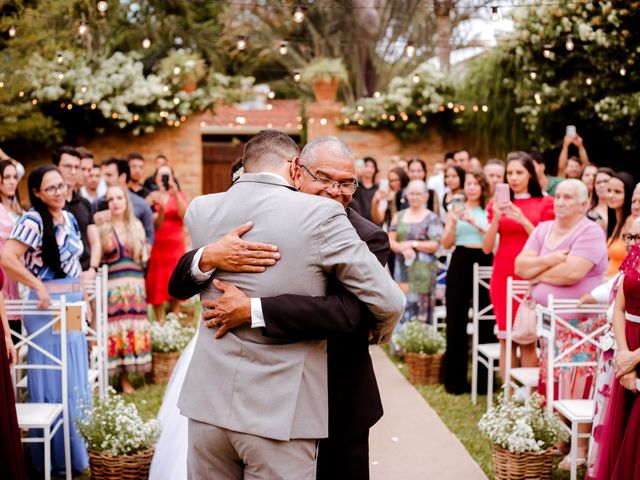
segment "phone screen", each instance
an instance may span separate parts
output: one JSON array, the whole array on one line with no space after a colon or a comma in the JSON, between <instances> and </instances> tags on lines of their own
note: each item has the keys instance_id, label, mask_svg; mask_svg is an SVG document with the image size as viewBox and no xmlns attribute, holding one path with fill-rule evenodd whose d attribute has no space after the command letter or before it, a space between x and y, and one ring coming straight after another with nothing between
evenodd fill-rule
<instances>
[{"instance_id":1,"label":"phone screen","mask_svg":"<svg viewBox=\"0 0 640 480\"><path fill-rule=\"evenodd\" d=\"M575 137L577 133L576 126L574 125L567 125L566 128L566 135L570 137Z\"/></svg>"},{"instance_id":2,"label":"phone screen","mask_svg":"<svg viewBox=\"0 0 640 480\"><path fill-rule=\"evenodd\" d=\"M501 205L507 205L510 201L510 191L508 183L498 183L495 188L495 198L496 204Z\"/></svg>"},{"instance_id":3,"label":"phone screen","mask_svg":"<svg viewBox=\"0 0 640 480\"><path fill-rule=\"evenodd\" d=\"M103 199L99 201L97 211L105 211L109 209L108 201L105 199Z\"/></svg>"},{"instance_id":4,"label":"phone screen","mask_svg":"<svg viewBox=\"0 0 640 480\"><path fill-rule=\"evenodd\" d=\"M162 183L166 190L167 189L169 188L169 175L167 174L163 174L161 178Z\"/></svg>"}]
</instances>

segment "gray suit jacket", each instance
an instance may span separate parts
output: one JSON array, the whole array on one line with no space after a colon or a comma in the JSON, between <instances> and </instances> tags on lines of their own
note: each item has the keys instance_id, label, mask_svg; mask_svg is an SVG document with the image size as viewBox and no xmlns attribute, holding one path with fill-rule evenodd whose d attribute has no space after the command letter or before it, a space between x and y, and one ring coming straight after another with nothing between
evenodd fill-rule
<instances>
[{"instance_id":1,"label":"gray suit jacket","mask_svg":"<svg viewBox=\"0 0 640 480\"><path fill-rule=\"evenodd\" d=\"M278 245L281 257L276 265L259 274L216 272L216 279L234 284L251 297L271 297L287 293L314 296L324 296L329 276L333 274L352 292L368 305L375 319L375 335L379 341L387 341L404 308L404 295L352 227L342 206L336 201L297 192L276 175L262 174L244 174L227 192L199 197L192 201L185 217L195 249L216 241L234 227L251 220L255 226L242 238ZM279 440L298 438L322 438L328 436L327 377L326 341L310 341L296 342L262 336L261 330L245 325L217 340L201 321L200 330L192 360L187 372L178 404L182 414L195 420L231 430ZM210 284L201 293L201 299L215 299L222 293Z\"/></svg>"}]
</instances>

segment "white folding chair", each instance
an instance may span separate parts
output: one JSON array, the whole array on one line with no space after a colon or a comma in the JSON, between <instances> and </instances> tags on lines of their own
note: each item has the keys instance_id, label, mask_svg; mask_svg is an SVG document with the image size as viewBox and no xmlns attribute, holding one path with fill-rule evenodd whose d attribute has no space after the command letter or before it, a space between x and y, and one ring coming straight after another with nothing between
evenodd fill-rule
<instances>
[{"instance_id":1,"label":"white folding chair","mask_svg":"<svg viewBox=\"0 0 640 480\"><path fill-rule=\"evenodd\" d=\"M522 367L512 368L511 362L513 345L512 336L512 332L514 320L513 301L515 300L519 305L523 301L529 287L529 282L525 280L516 280L512 277L508 277L507 282L507 299L506 334L505 361L505 385L513 385L512 380L525 387L527 397L530 395L532 390L538 387L539 368L535 367Z\"/></svg>"},{"instance_id":2,"label":"white folding chair","mask_svg":"<svg viewBox=\"0 0 640 480\"><path fill-rule=\"evenodd\" d=\"M600 327L586 333L576 328L562 317L568 315L577 317L592 315L600 315L605 316L608 308L607 304L588 304L578 307L577 300L569 299L556 299L549 294L547 308L538 306L538 329L540 336L546 338L548 343L547 354L546 403L549 412L556 411L571 424L566 427L571 436L571 480L577 480L577 451L579 438L589 438L591 433L579 433L579 425L592 423L595 410L595 403L593 399L562 399L563 389L558 387L558 400L554 400L554 370L569 367L597 367L597 360L580 362L563 360L563 358L583 345L590 343L596 347L596 351L601 355L602 347L598 339L607 329L606 322ZM565 349L555 353L555 340L558 329L564 329L569 331L579 338L577 342Z\"/></svg>"},{"instance_id":3,"label":"white folding chair","mask_svg":"<svg viewBox=\"0 0 640 480\"><path fill-rule=\"evenodd\" d=\"M436 279L436 289L438 289L441 281L446 279L447 273L451 258L452 250L442 250L437 253L437 264L439 272ZM438 305L434 307L433 318L433 327L437 330L446 330L446 309L445 296L442 294L442 305ZM441 256L445 258L444 262L440 261ZM445 288L446 290L446 283Z\"/></svg>"},{"instance_id":4,"label":"white folding chair","mask_svg":"<svg viewBox=\"0 0 640 480\"><path fill-rule=\"evenodd\" d=\"M46 480L51 479L51 441L59 429L63 430L66 478L71 480L70 423L68 404L67 340L66 303L64 295L57 301L52 302L48 309L37 309L37 300L5 300L6 315L12 316L33 315L52 316L51 320L30 334L23 334L22 332L10 331L19 339L15 346L17 350L28 348L37 350L53 363L46 364L32 364L23 363L14 365L14 370L60 370L62 403L16 403L16 408L19 427L23 429L42 429L43 433L42 437L22 437L22 443L44 443L44 472ZM58 322L60 329L61 353L59 357L39 346L34 340Z\"/></svg>"},{"instance_id":5,"label":"white folding chair","mask_svg":"<svg viewBox=\"0 0 640 480\"><path fill-rule=\"evenodd\" d=\"M479 344L479 325L480 321L495 321L495 316L493 313L493 306L490 304L480 310L480 289L484 288L489 291L489 283L493 271L492 267L480 266L475 262L473 269L473 290L472 313L472 401L474 405L477 403L478 379L478 372L479 364L484 365L487 370L487 409L492 405L493 385L495 372L499 370L499 353L500 348L499 343L491 343Z\"/></svg>"},{"instance_id":6,"label":"white folding chair","mask_svg":"<svg viewBox=\"0 0 640 480\"><path fill-rule=\"evenodd\" d=\"M107 340L108 336L107 327L107 316L106 293L107 284L106 280L107 276L107 267L103 266L97 271L95 279L84 284L88 295L89 302L95 302L94 326L87 324L87 328L86 337L88 342L96 342L88 348L90 353L89 362L89 385L93 391L97 388L100 399L104 396L108 382L107 363ZM88 304L86 308L90 308Z\"/></svg>"}]
</instances>

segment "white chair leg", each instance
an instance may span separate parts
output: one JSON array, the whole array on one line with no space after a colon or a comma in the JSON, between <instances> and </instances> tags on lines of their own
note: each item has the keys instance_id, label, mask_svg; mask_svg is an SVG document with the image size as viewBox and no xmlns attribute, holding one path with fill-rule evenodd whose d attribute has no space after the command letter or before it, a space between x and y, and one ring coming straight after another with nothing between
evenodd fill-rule
<instances>
[{"instance_id":1,"label":"white chair leg","mask_svg":"<svg viewBox=\"0 0 640 480\"><path fill-rule=\"evenodd\" d=\"M578 426L577 422L571 422L571 450L570 454L571 466L571 472L570 476L571 480L577 480L577 459L578 437Z\"/></svg>"},{"instance_id":2,"label":"white chair leg","mask_svg":"<svg viewBox=\"0 0 640 480\"><path fill-rule=\"evenodd\" d=\"M492 406L493 402L492 398L493 394L493 388L494 366L494 361L492 358L489 363L487 375L487 410Z\"/></svg>"},{"instance_id":3,"label":"white chair leg","mask_svg":"<svg viewBox=\"0 0 640 480\"><path fill-rule=\"evenodd\" d=\"M45 480L50 480L51 476L51 441L50 428L48 427L43 429L44 445L44 472Z\"/></svg>"},{"instance_id":4,"label":"white chair leg","mask_svg":"<svg viewBox=\"0 0 640 480\"><path fill-rule=\"evenodd\" d=\"M477 404L477 397L478 365L477 354L474 354L472 364L472 385L471 390L472 400L472 404L475 405Z\"/></svg>"}]
</instances>

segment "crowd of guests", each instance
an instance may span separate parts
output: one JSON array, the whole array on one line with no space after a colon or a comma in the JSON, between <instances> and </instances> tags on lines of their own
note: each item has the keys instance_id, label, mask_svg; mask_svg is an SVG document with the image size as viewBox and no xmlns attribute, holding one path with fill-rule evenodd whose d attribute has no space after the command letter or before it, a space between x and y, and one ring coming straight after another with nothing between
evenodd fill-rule
<instances>
[{"instance_id":1,"label":"crowd of guests","mask_svg":"<svg viewBox=\"0 0 640 480\"><path fill-rule=\"evenodd\" d=\"M8 367L18 360L10 330L31 335L41 330L52 318L45 315L24 315L19 319L6 318L4 300L31 299L37 301L38 308L47 308L64 294L67 302L87 301L87 321L93 322L92 303L88 301L87 283L95 279L97 271L104 264L108 270L107 294L108 302L107 347L108 369L111 381L126 393L134 391L127 375L132 372L145 373L151 371L151 347L147 309L151 304L156 321L163 321L166 303L169 311L178 311L178 302L169 296L167 288L169 277L187 247L182 222L188 201L166 157L158 155L153 175L145 178L145 159L138 153L130 153L126 159L111 157L98 164L90 151L82 147L61 146L53 152L51 164L37 166L29 173L26 183L30 208L26 209L20 200L18 188L24 174L23 166L8 157L0 161L0 283L2 287L0 298L1 332L5 341L0 352L1 369L0 408L2 451L7 454L9 478L25 478L18 430L15 417L8 406L15 401ZM81 416L82 406L92 402L88 381L88 343L84 332L78 330L67 333L69 418ZM44 369L31 369L28 375L28 401L42 403L61 402L62 394L58 373ZM60 358L60 337L48 326L33 341L43 350L28 348L26 364L40 365L48 362L46 351ZM73 422L70 426L72 466L74 473L88 468L87 450ZM52 441L52 471L62 474L65 470L63 437L60 429ZM34 468L42 473L44 466L43 444L32 443L30 451Z\"/></svg>"},{"instance_id":2,"label":"crowd of guests","mask_svg":"<svg viewBox=\"0 0 640 480\"><path fill-rule=\"evenodd\" d=\"M483 164L464 150L446 153L444 162L436 162L429 177L423 159L394 159L386 179L380 179L375 158L365 158L360 177L367 185L366 192L357 191L350 206L388 231L393 256L388 267L407 295L407 307L401 323L413 318L433 324L433 306L441 300L446 306L445 390L455 395L469 391L467 326L473 291L473 265L493 266L489 292L480 288L480 309L491 304L496 322L480 322L479 343L500 342L500 377L505 378L507 314L507 277L531 281L531 296L536 303L545 306L551 293L555 298L612 304L613 316L580 315L566 319L573 329L587 335L609 323L614 341L607 343L609 351L602 354L579 334L568 329L559 329L553 347L535 339L517 344L511 351L511 366L539 367L538 391L546 396L547 348L553 348L556 353L570 350L561 360L569 362L600 362L600 368L582 367L554 369L554 397L596 400L599 406L589 459L590 473L598 478L629 478L640 425L640 404L637 400L636 369L640 361L637 312L638 282L640 215L640 186L631 174L591 163L580 135L566 136L556 165L558 176L549 175L545 159L537 152L513 151L504 160L490 159ZM444 299L437 298L436 276L447 276ZM580 442L577 454L580 463L587 464L587 440ZM485 386L486 370L480 369L479 387ZM519 303L513 300L513 318L517 315ZM568 456L560 467L569 468ZM611 353L617 342L617 358Z\"/></svg>"}]
</instances>

